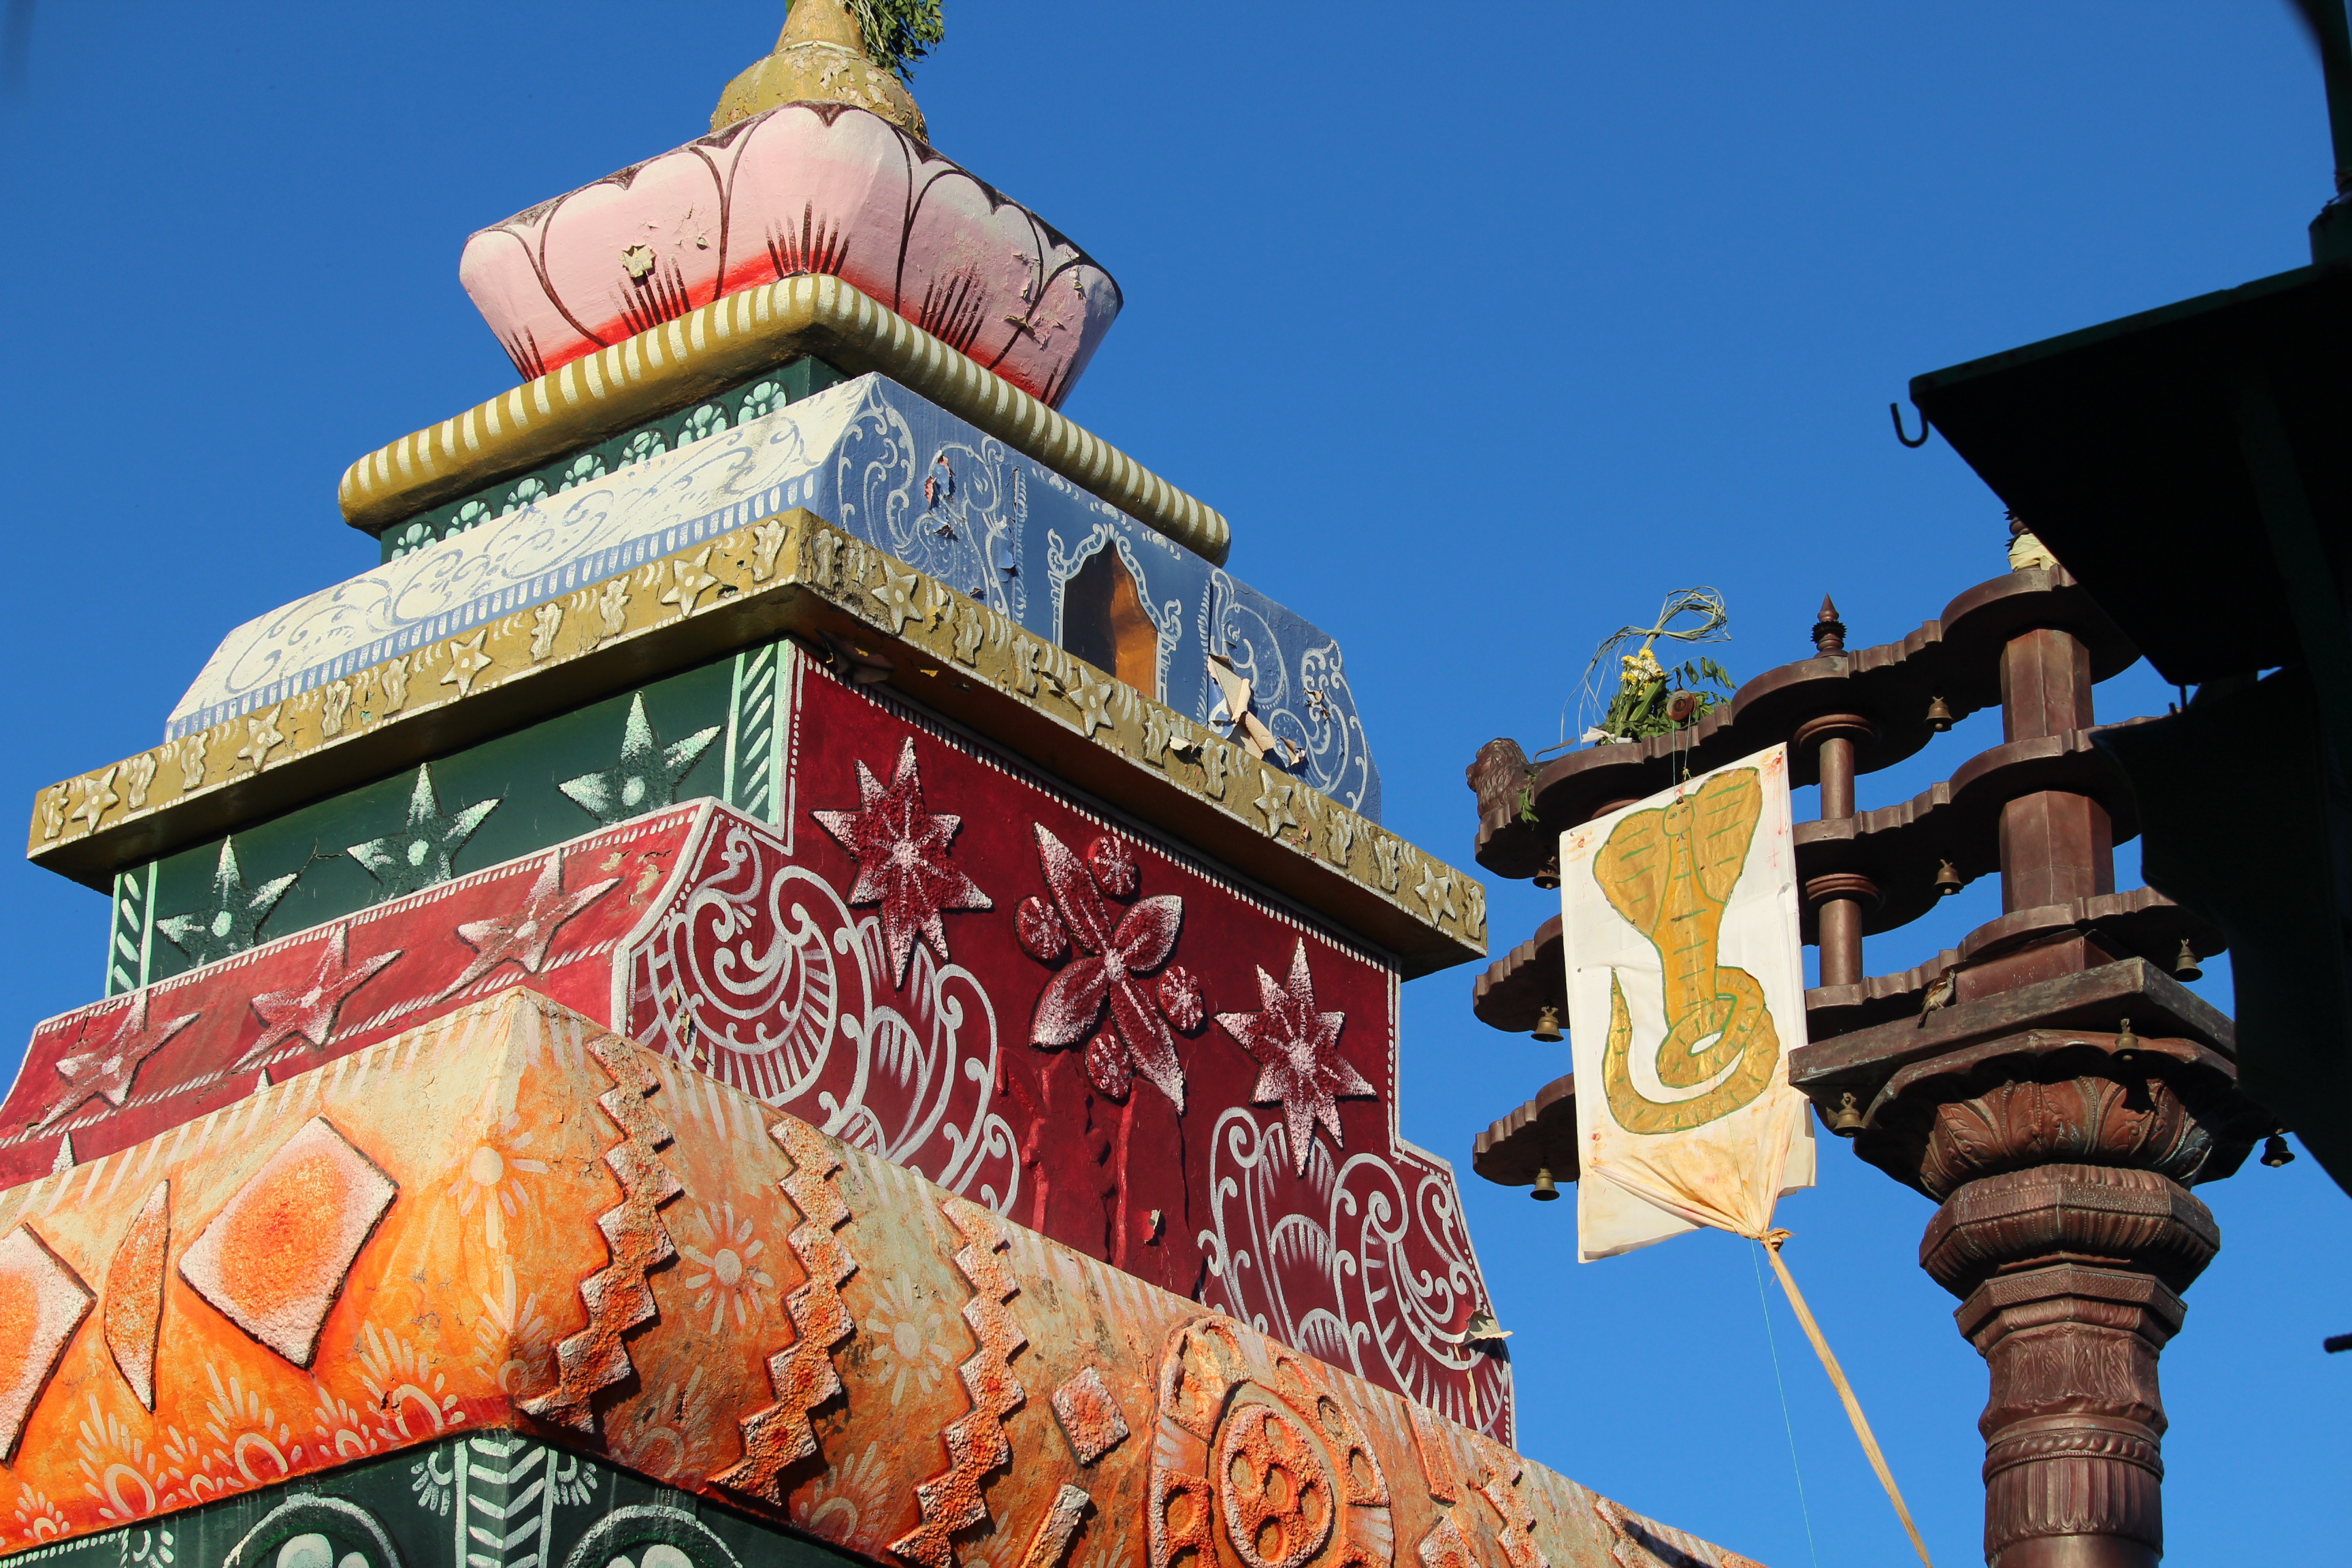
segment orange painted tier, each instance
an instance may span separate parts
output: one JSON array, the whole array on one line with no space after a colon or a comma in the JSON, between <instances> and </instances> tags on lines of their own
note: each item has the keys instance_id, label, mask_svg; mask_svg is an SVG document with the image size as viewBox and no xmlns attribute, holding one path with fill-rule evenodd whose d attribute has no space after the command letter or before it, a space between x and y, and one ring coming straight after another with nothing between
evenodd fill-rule
<instances>
[{"instance_id":1,"label":"orange painted tier","mask_svg":"<svg viewBox=\"0 0 2352 1568\"><path fill-rule=\"evenodd\" d=\"M875 1561L1267 1568L1591 1568L1658 1560L1738 1568L1743 1560L1637 1518L1483 1435L1049 1240L520 987L474 1003L167 1132L0 1197L0 1438L25 1539L57 1541L131 1523L477 1429L507 1429L583 1451Z\"/></svg>"}]
</instances>

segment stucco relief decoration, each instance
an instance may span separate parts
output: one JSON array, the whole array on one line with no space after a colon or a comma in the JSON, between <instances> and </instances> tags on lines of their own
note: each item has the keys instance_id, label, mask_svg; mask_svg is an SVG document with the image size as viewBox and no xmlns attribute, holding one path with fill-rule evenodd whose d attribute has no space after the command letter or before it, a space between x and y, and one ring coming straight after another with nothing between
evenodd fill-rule
<instances>
[{"instance_id":1,"label":"stucco relief decoration","mask_svg":"<svg viewBox=\"0 0 2352 1568\"><path fill-rule=\"evenodd\" d=\"M510 963L523 973L536 975L545 968L551 948L565 925L619 885L620 878L609 877L565 891L562 851L551 851L518 909L455 927L458 939L476 952L472 963L441 993L440 999L454 996L483 978L499 974Z\"/></svg>"},{"instance_id":2,"label":"stucco relief decoration","mask_svg":"<svg viewBox=\"0 0 2352 1568\"><path fill-rule=\"evenodd\" d=\"M127 1102L139 1069L148 1058L198 1018L200 1012L170 1018L151 1017L151 994L142 989L127 1005L119 1022L108 1017L85 1017L80 1039L55 1063L57 1072L66 1085L36 1123L46 1129L97 1097L119 1110Z\"/></svg>"},{"instance_id":3,"label":"stucco relief decoration","mask_svg":"<svg viewBox=\"0 0 2352 1568\"><path fill-rule=\"evenodd\" d=\"M1204 682L1200 719L1243 727L1243 719L1224 700L1227 683L1240 682L1248 694L1248 708L1268 734L1263 753L1274 757L1317 790L1369 816L1377 816L1378 781L1338 644L1304 626L1283 624L1281 613L1221 569L1210 573L1207 594L1200 611L1200 643L1224 664L1228 679Z\"/></svg>"},{"instance_id":4,"label":"stucco relief decoration","mask_svg":"<svg viewBox=\"0 0 2352 1568\"><path fill-rule=\"evenodd\" d=\"M310 1367L326 1317L343 1289L354 1261L397 1194L397 1185L321 1115L308 1120L233 1195L181 1257L177 1271L197 1294L254 1339L296 1366Z\"/></svg>"},{"instance_id":5,"label":"stucco relief decoration","mask_svg":"<svg viewBox=\"0 0 2352 1568\"><path fill-rule=\"evenodd\" d=\"M1386 1384L1472 1428L1508 1438L1513 1391L1507 1363L1459 1340L1471 1313L1488 1304L1449 1167L1399 1138L1388 1154L1367 1151L1340 1159L1317 1142L1298 1160L1286 1123L1237 1106L1222 1112L1213 1131L1209 1177L1210 1225L1197 1238L1210 1262L1203 1301L1286 1343Z\"/></svg>"},{"instance_id":6,"label":"stucco relief decoration","mask_svg":"<svg viewBox=\"0 0 2352 1568\"><path fill-rule=\"evenodd\" d=\"M1124 1100L1139 1074L1181 1111L1185 1103L1185 1079L1171 1026L1196 1029L1205 1010L1197 982L1181 965L1169 964L1182 925L1182 899L1166 894L1139 899L1139 870L1127 841L1108 833L1092 840L1082 859L1048 828L1035 824L1034 832L1048 895L1025 899L1016 912L1016 928L1023 949L1042 963L1062 964L1041 994L1034 1011L1029 1037L1036 1047L1054 1050L1085 1043L1085 1070L1097 1090L1113 1100Z\"/></svg>"},{"instance_id":7,"label":"stucco relief decoration","mask_svg":"<svg viewBox=\"0 0 2352 1568\"><path fill-rule=\"evenodd\" d=\"M627 960L615 969L615 1016L626 1017L628 1035L777 1109L789 1109L845 1142L915 1169L945 1187L1005 1211L1020 1179L1011 1127L991 1109L1000 1041L993 1005L977 977L921 939L923 899L939 896L938 908L957 908L953 878L893 863L888 789L870 807L885 894L901 877L898 919L906 967L898 983L887 907L860 913L819 873L798 863L776 836L733 814L714 814L684 853L689 871L626 942ZM905 847L935 855L953 831L923 827L919 788L903 794ZM863 831L836 821L853 847Z\"/></svg>"},{"instance_id":8,"label":"stucco relief decoration","mask_svg":"<svg viewBox=\"0 0 2352 1568\"><path fill-rule=\"evenodd\" d=\"M459 265L462 283L522 374L533 377L727 295L798 274L836 275L1047 405L1060 404L1120 310L1118 285L1086 254L1042 220L874 113L837 104L793 103L752 117L481 231L469 239Z\"/></svg>"},{"instance_id":9,"label":"stucco relief decoration","mask_svg":"<svg viewBox=\"0 0 2352 1568\"><path fill-rule=\"evenodd\" d=\"M868 399L847 423L834 458L839 526L880 543L890 554L927 575L965 587L997 612L1020 622L1027 616L1027 584L1019 573L1028 511L1024 464L1001 440L974 433L926 442L916 433L904 410L890 402Z\"/></svg>"},{"instance_id":10,"label":"stucco relief decoration","mask_svg":"<svg viewBox=\"0 0 2352 1568\"><path fill-rule=\"evenodd\" d=\"M990 910L993 903L971 878L949 859L952 841L962 826L961 816L933 813L926 809L913 736L904 738L890 783L884 786L862 759L856 763L861 801L858 811L816 810L811 815L857 859L860 874L847 899L852 907L878 905L893 986L904 987L916 940L919 937L942 966L950 962L943 910Z\"/></svg>"},{"instance_id":11,"label":"stucco relief decoration","mask_svg":"<svg viewBox=\"0 0 2352 1568\"><path fill-rule=\"evenodd\" d=\"M332 926L308 978L291 987L252 994L249 1005L265 1027L236 1060L236 1068L267 1067L290 1048L305 1047L316 1054L332 1043L344 1007L353 994L402 956L402 950L394 949L355 962L349 957L349 926Z\"/></svg>"},{"instance_id":12,"label":"stucco relief decoration","mask_svg":"<svg viewBox=\"0 0 2352 1568\"><path fill-rule=\"evenodd\" d=\"M1345 1015L1317 1010L1304 938L1297 940L1286 980L1278 984L1262 966L1256 972L1263 1006L1258 1014L1227 1013L1216 1015L1219 1025L1260 1064L1261 1072L1251 1097L1255 1105L1281 1105L1296 1173L1304 1175L1316 1126L1322 1126L1336 1147L1345 1143L1335 1103L1336 1098L1374 1098L1379 1092L1337 1049Z\"/></svg>"},{"instance_id":13,"label":"stucco relief decoration","mask_svg":"<svg viewBox=\"0 0 2352 1568\"><path fill-rule=\"evenodd\" d=\"M14 1459L27 1418L42 1396L69 1341L90 1310L94 1298L87 1284L28 1226L19 1225L0 1240L0 1299L7 1304L10 1332L0 1345L0 1460Z\"/></svg>"},{"instance_id":14,"label":"stucco relief decoration","mask_svg":"<svg viewBox=\"0 0 2352 1568\"><path fill-rule=\"evenodd\" d=\"M1147 1505L1148 1548L1150 1568L1170 1568L1189 1551L1193 1565L1237 1560L1246 1568L1389 1568L1394 1558L1394 1530L1387 1481L1367 1434L1311 1366L1225 1318L1207 1317L1182 1325L1170 1335L1162 1355Z\"/></svg>"}]
</instances>

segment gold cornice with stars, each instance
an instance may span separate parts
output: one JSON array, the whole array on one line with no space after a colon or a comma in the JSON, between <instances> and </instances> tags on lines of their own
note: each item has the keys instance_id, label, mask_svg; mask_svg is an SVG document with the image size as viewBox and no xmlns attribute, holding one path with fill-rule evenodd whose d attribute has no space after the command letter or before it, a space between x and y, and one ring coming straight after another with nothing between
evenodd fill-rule
<instances>
[{"instance_id":1,"label":"gold cornice with stars","mask_svg":"<svg viewBox=\"0 0 2352 1568\"><path fill-rule=\"evenodd\" d=\"M1485 955L1484 887L1233 742L803 509L743 528L37 793L27 853L32 861L102 889L114 873L728 652L791 633L809 638L860 679L879 679L1391 952L1408 977Z\"/></svg>"}]
</instances>

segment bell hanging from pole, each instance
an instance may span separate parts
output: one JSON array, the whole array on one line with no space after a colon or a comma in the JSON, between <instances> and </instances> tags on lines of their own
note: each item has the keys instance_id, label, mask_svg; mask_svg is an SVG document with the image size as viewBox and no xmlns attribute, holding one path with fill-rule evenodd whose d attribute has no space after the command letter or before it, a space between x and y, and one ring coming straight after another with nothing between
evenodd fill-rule
<instances>
[{"instance_id":1,"label":"bell hanging from pole","mask_svg":"<svg viewBox=\"0 0 2352 1568\"><path fill-rule=\"evenodd\" d=\"M1559 1023L1559 1009L1551 1005L1541 1007L1538 1020L1531 1034L1531 1038L1539 1043L1558 1043L1564 1037Z\"/></svg>"},{"instance_id":2,"label":"bell hanging from pole","mask_svg":"<svg viewBox=\"0 0 2352 1568\"><path fill-rule=\"evenodd\" d=\"M1556 1201L1559 1196L1554 1178L1549 1167L1543 1167L1538 1170L1530 1195L1533 1200L1542 1202Z\"/></svg>"},{"instance_id":3,"label":"bell hanging from pole","mask_svg":"<svg viewBox=\"0 0 2352 1568\"><path fill-rule=\"evenodd\" d=\"M1950 859L1945 859L1941 863L1934 883L1938 897L1949 897L1961 891L1965 884Z\"/></svg>"}]
</instances>

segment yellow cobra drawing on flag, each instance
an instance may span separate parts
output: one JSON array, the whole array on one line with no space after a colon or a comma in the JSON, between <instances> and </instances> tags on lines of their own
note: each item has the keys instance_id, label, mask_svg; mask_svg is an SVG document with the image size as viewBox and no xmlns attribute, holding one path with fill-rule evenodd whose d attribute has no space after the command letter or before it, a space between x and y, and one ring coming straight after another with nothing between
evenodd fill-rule
<instances>
[{"instance_id":1,"label":"yellow cobra drawing on flag","mask_svg":"<svg viewBox=\"0 0 2352 1568\"><path fill-rule=\"evenodd\" d=\"M1760 984L1748 971L1717 963L1723 914L1743 870L1762 811L1763 793L1758 770L1741 767L1714 777L1691 795L1663 807L1633 813L1618 824L1593 861L1592 875L1607 900L1659 952L1667 1030L1652 1052L1657 1083L1668 1089L1697 1090L1688 1098L1659 1101L1642 1095L1632 1074L1633 1026L1619 974L1612 970L1611 1016L1602 1075L1608 1108L1620 1126L1638 1135L1676 1132L1710 1123L1754 1101L1772 1080L1780 1055L1778 1035Z\"/></svg>"}]
</instances>

